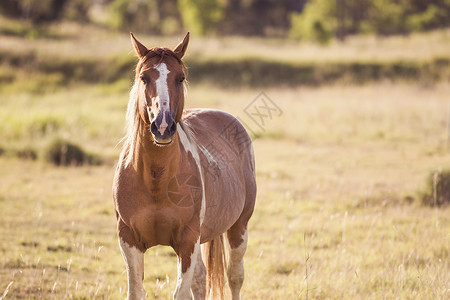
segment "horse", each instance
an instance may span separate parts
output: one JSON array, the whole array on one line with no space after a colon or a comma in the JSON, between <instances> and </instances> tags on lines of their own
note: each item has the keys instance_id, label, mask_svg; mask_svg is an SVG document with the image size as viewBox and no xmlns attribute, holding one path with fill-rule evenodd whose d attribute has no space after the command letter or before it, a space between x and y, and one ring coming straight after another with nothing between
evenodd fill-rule
<instances>
[{"instance_id":1,"label":"horse","mask_svg":"<svg viewBox=\"0 0 450 300\"><path fill-rule=\"evenodd\" d=\"M236 118L222 111L210 109L184 109L186 82L186 67L182 60L189 42L189 31L182 41L173 49L159 47L147 48L131 34L131 41L139 60L136 67L134 84L131 90L126 115L126 132L113 183L113 198L119 244L127 270L128 286L127 299L143 299L147 296L143 286L144 270L144 253L151 247L158 245L171 246L177 256L177 283L172 299L220 299L224 297L225 280L227 279L232 299L239 299L244 277L243 257L247 249L248 231L248 222L253 213L256 199L255 161L252 141L244 128Z\"/></svg>"}]
</instances>

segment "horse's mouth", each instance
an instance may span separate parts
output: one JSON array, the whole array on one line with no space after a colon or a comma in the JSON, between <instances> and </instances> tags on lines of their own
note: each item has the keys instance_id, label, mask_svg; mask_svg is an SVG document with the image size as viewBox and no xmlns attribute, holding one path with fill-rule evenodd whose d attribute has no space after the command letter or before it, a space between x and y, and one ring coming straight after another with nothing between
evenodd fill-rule
<instances>
[{"instance_id":1,"label":"horse's mouth","mask_svg":"<svg viewBox=\"0 0 450 300\"><path fill-rule=\"evenodd\" d=\"M162 146L169 145L171 143L173 139L172 138L162 139L156 139L154 136L154 140L155 144L160 145L158 146Z\"/></svg>"}]
</instances>

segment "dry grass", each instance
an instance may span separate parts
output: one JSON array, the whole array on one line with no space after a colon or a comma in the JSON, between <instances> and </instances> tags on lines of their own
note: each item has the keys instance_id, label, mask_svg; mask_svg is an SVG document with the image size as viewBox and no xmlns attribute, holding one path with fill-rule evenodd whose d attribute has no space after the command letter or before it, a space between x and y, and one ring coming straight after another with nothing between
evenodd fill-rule
<instances>
[{"instance_id":1,"label":"dry grass","mask_svg":"<svg viewBox=\"0 0 450 300\"><path fill-rule=\"evenodd\" d=\"M264 88L264 92L284 111L281 116L273 115L262 128L256 127L244 110L262 90L249 88L227 89L193 83L189 89L188 106L220 108L240 117L254 134L257 162L258 198L254 216L250 224L248 253L245 258L246 278L242 292L243 299L448 299L450 283L449 235L450 221L448 206L433 208L422 206L418 198L429 173L447 167L450 163L447 129L450 85L446 82L427 84L381 82L359 86L336 85L313 88ZM115 145L122 137L129 81L106 85L74 84L68 87L58 79L46 74L43 82L57 82L50 90L41 89L42 83L23 71L15 78L23 80L3 85L0 95L0 291L8 299L116 299L126 297L125 267L117 243L111 195L111 184L115 162L120 148ZM449 57L449 31L438 31L430 34L388 38L353 37L345 44L333 43L327 48L289 41L233 38L221 39L191 39L189 56L233 58L259 57L277 60L324 62L384 60L427 60L442 56ZM0 52L31 50L38 55L62 58L79 57L97 58L131 53L128 37L94 28L67 24L57 29L60 38L30 40L1 36ZM157 247L147 251L144 284L150 299L169 299L176 283L176 259L171 248ZM42 157L42 150L56 137L64 138L103 158L103 166L55 167L41 160L23 160L12 154L30 150ZM176 45L177 39L142 36L143 41L152 45ZM0 76L16 71L1 69Z\"/></svg>"},{"instance_id":2,"label":"dry grass","mask_svg":"<svg viewBox=\"0 0 450 300\"><path fill-rule=\"evenodd\" d=\"M449 85L444 83L429 87L381 83L367 86L332 86L320 88L285 89L266 89L266 93L283 111L283 115L268 121L264 132L259 132L255 144L259 189L257 206L250 227L249 249L245 259L246 277L242 293L244 299L330 299L448 299L450 266L449 261L448 230L450 223L447 207L436 209L424 207L411 200L423 186L428 172L450 164L450 154L445 146ZM0 157L0 209L3 213L0 219L0 293L12 282L6 299L40 299L85 298L111 299L124 298L126 289L126 275L115 235L115 227L110 190L113 171L113 164L98 167L58 168L43 163ZM100 98L98 88L81 88L43 97L26 112L28 117L51 106L62 120L58 131L78 133L93 131L99 133L93 136L81 134L76 140L90 149L110 148L110 156L118 155L114 144L120 137L126 92ZM176 282L176 260L170 248L156 247L146 254L145 285L150 299L169 299ZM188 96L189 106L215 107L226 110L249 122L243 110L260 91L249 89L227 91L207 86L192 85ZM9 102L3 103L4 115L14 114L23 105L33 103L33 99L13 104ZM106 109L99 115L86 108L90 104ZM98 122L73 122L80 117ZM95 103L82 100L87 96L97 99ZM72 105L55 99L71 99ZM107 127L111 135L101 133Z\"/></svg>"}]
</instances>

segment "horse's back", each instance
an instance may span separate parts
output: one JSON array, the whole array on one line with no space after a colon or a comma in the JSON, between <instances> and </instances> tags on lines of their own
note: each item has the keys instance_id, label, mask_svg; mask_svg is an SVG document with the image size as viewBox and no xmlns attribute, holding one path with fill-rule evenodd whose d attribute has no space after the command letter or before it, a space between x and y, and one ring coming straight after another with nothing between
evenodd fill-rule
<instances>
[{"instance_id":1,"label":"horse's back","mask_svg":"<svg viewBox=\"0 0 450 300\"><path fill-rule=\"evenodd\" d=\"M217 110L195 109L186 111L182 123L189 128L198 147L202 170L204 175L206 199L206 213L202 228L202 241L206 241L227 230L238 220L246 225L253 212L256 195L254 156L251 140L245 129L239 121L230 114Z\"/></svg>"}]
</instances>

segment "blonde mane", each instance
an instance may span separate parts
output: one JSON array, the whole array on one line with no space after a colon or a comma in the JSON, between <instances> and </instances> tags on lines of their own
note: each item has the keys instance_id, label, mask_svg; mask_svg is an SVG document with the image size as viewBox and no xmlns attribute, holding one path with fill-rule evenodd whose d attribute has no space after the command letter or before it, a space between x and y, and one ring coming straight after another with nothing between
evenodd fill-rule
<instances>
[{"instance_id":1,"label":"blonde mane","mask_svg":"<svg viewBox=\"0 0 450 300\"><path fill-rule=\"evenodd\" d=\"M141 117L139 111L139 94L140 88L139 88L141 81L139 77L145 62L154 57L159 57L159 62L162 62L165 56L171 56L177 59L186 75L187 70L186 66L176 54L171 50L167 48L159 48L155 47L148 50L147 54L142 58L139 61L136 67L135 80L131 90L127 107L126 118L126 132L124 138L122 139L123 145L122 149L126 152L124 158L124 166L129 166L133 159L141 123ZM184 92L186 95L186 85L184 82Z\"/></svg>"}]
</instances>

